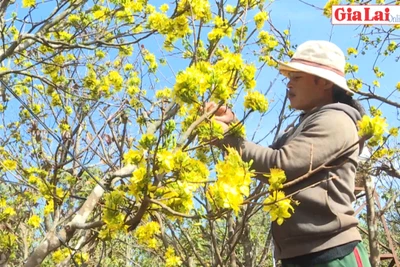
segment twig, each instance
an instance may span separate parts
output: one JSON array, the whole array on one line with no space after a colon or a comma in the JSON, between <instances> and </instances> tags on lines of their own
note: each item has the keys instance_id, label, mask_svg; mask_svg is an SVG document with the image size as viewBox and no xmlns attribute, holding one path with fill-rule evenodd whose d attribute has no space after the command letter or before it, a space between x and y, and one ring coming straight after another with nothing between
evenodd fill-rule
<instances>
[{"instance_id":1,"label":"twig","mask_svg":"<svg viewBox=\"0 0 400 267\"><path fill-rule=\"evenodd\" d=\"M300 189L290 194L285 196L285 197L270 203L263 203L251 202L248 200L245 201L241 204L252 204L266 206L272 205L278 202L289 198L299 193L315 186L323 182L329 181L330 180L337 179L340 177L336 176L332 176L326 179L322 180L321 180L310 185L306 187ZM264 192L264 194L267 194L271 192L269 192Z\"/></svg>"},{"instance_id":2,"label":"twig","mask_svg":"<svg viewBox=\"0 0 400 267\"><path fill-rule=\"evenodd\" d=\"M97 228L102 226L106 223L102 221L94 221L96 222L84 223L77 222L71 225L71 227L74 227L76 229L86 229Z\"/></svg>"},{"instance_id":3,"label":"twig","mask_svg":"<svg viewBox=\"0 0 400 267\"><path fill-rule=\"evenodd\" d=\"M395 107L400 108L400 103L395 102L381 96L377 95L373 93L368 93L359 91L357 94L371 98L379 100L383 102L384 103L391 105Z\"/></svg>"},{"instance_id":4,"label":"twig","mask_svg":"<svg viewBox=\"0 0 400 267\"><path fill-rule=\"evenodd\" d=\"M156 200L152 199L150 199L149 202L160 206L161 208L165 210L172 215L181 217L185 218L196 219L200 219L205 217L197 215L192 215L181 213L178 212L174 210L162 203Z\"/></svg>"},{"instance_id":5,"label":"twig","mask_svg":"<svg viewBox=\"0 0 400 267\"><path fill-rule=\"evenodd\" d=\"M388 200L384 208L380 210L378 216L381 217L385 214L387 210L391 209L390 208L395 202L400 195L400 191L398 191L394 194L393 194L389 201Z\"/></svg>"}]
</instances>

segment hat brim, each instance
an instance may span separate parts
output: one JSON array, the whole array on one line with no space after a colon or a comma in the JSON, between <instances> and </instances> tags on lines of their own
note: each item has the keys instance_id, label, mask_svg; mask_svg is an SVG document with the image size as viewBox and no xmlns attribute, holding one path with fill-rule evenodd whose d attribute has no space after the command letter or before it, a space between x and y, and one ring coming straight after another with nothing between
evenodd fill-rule
<instances>
[{"instance_id":1,"label":"hat brim","mask_svg":"<svg viewBox=\"0 0 400 267\"><path fill-rule=\"evenodd\" d=\"M303 72L317 76L332 82L333 83L345 91L350 95L352 95L355 93L350 89L348 88L346 78L332 71L318 67L310 66L302 63L296 62L292 62L286 63L282 62L278 62L279 70L284 76L289 77L289 72Z\"/></svg>"}]
</instances>

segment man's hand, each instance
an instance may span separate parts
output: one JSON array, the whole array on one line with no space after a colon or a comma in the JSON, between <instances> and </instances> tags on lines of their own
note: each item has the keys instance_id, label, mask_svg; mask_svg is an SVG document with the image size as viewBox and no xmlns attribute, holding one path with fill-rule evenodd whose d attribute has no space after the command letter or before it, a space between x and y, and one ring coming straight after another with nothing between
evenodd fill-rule
<instances>
[{"instance_id":1,"label":"man's hand","mask_svg":"<svg viewBox=\"0 0 400 267\"><path fill-rule=\"evenodd\" d=\"M228 125L236 120L236 118L234 114L231 109L226 106L220 106L216 112L215 111L214 117L216 121L221 122L227 127ZM211 110L216 108L217 106L218 105L214 102L209 102L205 104L205 109L208 113ZM224 125L223 128L225 129Z\"/></svg>"}]
</instances>

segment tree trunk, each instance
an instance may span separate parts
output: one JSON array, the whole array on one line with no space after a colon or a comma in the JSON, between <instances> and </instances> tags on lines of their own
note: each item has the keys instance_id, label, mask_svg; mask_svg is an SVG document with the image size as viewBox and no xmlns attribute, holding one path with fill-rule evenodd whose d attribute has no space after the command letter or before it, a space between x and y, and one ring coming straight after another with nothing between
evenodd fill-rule
<instances>
[{"instance_id":1,"label":"tree trunk","mask_svg":"<svg viewBox=\"0 0 400 267\"><path fill-rule=\"evenodd\" d=\"M234 246L234 242L233 235L235 234L234 223L235 225L234 220L232 214L233 213L230 213L228 219L228 232L229 244L230 258L229 262L230 262L229 266L231 267L235 267L237 266L236 261L236 255Z\"/></svg>"},{"instance_id":2,"label":"tree trunk","mask_svg":"<svg viewBox=\"0 0 400 267\"><path fill-rule=\"evenodd\" d=\"M253 246L251 241L249 225L247 224L246 223L244 231L244 235L242 236L242 240L244 251L244 256L245 262L244 266L249 267L253 267Z\"/></svg>"},{"instance_id":3,"label":"tree trunk","mask_svg":"<svg viewBox=\"0 0 400 267\"><path fill-rule=\"evenodd\" d=\"M24 267L34 267L39 266L49 253L53 252L71 239L74 234L77 225L85 224L89 216L96 206L100 199L104 195L104 190L102 186L96 185L95 187L84 203L78 211L70 223L65 226L61 231L57 233L56 230L50 231L46 234L46 238L36 247L34 251L29 257ZM130 174L134 171L135 167L131 165L128 165L112 174L111 173L111 177L123 177Z\"/></svg>"},{"instance_id":4,"label":"tree trunk","mask_svg":"<svg viewBox=\"0 0 400 267\"><path fill-rule=\"evenodd\" d=\"M367 209L367 220L369 240L370 256L371 267L378 267L380 264L380 260L379 256L380 254L379 250L378 233L378 218L376 215L374 196L375 189L372 180L371 176L367 175L364 175L364 183L366 195Z\"/></svg>"}]
</instances>

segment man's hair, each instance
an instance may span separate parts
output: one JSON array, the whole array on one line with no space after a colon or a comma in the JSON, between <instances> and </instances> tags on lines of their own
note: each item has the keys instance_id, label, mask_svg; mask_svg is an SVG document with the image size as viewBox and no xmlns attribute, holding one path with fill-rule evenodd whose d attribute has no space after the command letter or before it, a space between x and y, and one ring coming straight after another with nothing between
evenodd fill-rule
<instances>
[{"instance_id":1,"label":"man's hair","mask_svg":"<svg viewBox=\"0 0 400 267\"><path fill-rule=\"evenodd\" d=\"M334 83L332 90L333 101L336 103L336 102L343 103L349 105L359 111L360 115L362 116L366 114L365 110L359 102L359 101L353 99L351 95L347 94L348 93Z\"/></svg>"},{"instance_id":2,"label":"man's hair","mask_svg":"<svg viewBox=\"0 0 400 267\"><path fill-rule=\"evenodd\" d=\"M365 110L359 102L359 101L353 99L351 95L350 95L344 90L340 87L335 84L333 84L332 90L332 94L333 102L336 103L341 103L346 104L356 109L360 114L362 116L366 114ZM315 75L314 82L316 85L318 81L318 80L323 78L316 76Z\"/></svg>"}]
</instances>

